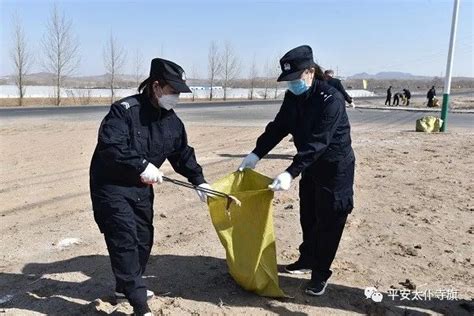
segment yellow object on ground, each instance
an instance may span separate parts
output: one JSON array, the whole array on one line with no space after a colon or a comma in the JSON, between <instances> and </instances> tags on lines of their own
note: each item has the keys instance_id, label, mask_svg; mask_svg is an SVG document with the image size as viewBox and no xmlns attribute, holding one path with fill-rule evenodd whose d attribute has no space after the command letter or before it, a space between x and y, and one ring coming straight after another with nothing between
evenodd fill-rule
<instances>
[{"instance_id":1,"label":"yellow object on ground","mask_svg":"<svg viewBox=\"0 0 474 316\"><path fill-rule=\"evenodd\" d=\"M276 251L272 213L272 206L273 192L266 188L273 180L250 169L246 169L242 172L235 172L212 184L212 189L233 195L242 202L241 207L231 202L230 209L226 209L228 199L218 197L209 199L208 203L212 221L220 240L226 251L227 264L231 275L237 283L245 289L263 296L274 297L281 297L286 296L279 286L277 268Z\"/></svg>"},{"instance_id":2,"label":"yellow object on ground","mask_svg":"<svg viewBox=\"0 0 474 316\"><path fill-rule=\"evenodd\" d=\"M422 118L421 118L416 121L416 131L421 132L439 132L443 122L440 118L433 116L426 116Z\"/></svg>"}]
</instances>

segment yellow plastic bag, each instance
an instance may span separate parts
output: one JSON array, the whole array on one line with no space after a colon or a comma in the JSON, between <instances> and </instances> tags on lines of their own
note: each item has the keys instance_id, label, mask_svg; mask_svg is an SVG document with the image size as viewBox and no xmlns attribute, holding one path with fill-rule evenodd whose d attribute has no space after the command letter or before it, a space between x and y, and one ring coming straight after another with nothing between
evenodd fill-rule
<instances>
[{"instance_id":1,"label":"yellow plastic bag","mask_svg":"<svg viewBox=\"0 0 474 316\"><path fill-rule=\"evenodd\" d=\"M236 196L242 203L240 207L234 203L230 204L230 209L226 209L227 203L226 198L209 198L209 207L212 221L220 240L226 251L227 264L231 275L237 283L245 289L263 296L274 297L281 297L286 296L279 286L277 269L275 240L273 227L272 206L273 192L267 189L272 180L250 169L246 169L242 172L235 172L212 184L212 189Z\"/></svg>"},{"instance_id":2,"label":"yellow plastic bag","mask_svg":"<svg viewBox=\"0 0 474 316\"><path fill-rule=\"evenodd\" d=\"M429 132L427 133L435 132L439 132L443 122L440 118L433 116L426 116L422 118L421 118L416 121L416 131L419 132Z\"/></svg>"}]
</instances>

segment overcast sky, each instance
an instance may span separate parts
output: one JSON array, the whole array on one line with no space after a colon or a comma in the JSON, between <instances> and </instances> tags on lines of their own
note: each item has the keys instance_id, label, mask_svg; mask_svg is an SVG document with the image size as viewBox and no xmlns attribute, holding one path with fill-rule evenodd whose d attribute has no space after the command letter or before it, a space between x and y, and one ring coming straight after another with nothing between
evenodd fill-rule
<instances>
[{"instance_id":1,"label":"overcast sky","mask_svg":"<svg viewBox=\"0 0 474 316\"><path fill-rule=\"evenodd\" d=\"M103 58L103 46L111 31L128 53L127 73L133 73L132 65L138 51L142 55L144 72L148 72L149 62L154 57L162 57L173 60L184 67L189 76L207 77L207 55L210 41L216 40L221 48L225 40L231 42L241 62L241 77L245 77L254 56L261 69L267 60L274 63L289 49L302 44L309 44L313 49L316 61L323 67L337 69L339 75L346 76L362 72L398 71L421 75L441 76L445 72L453 5L453 0L395 0L277 1L242 0L238 1L110 1L70 0L56 2L67 18L71 19L80 44L81 65L75 75L95 75L104 73ZM22 21L35 62L31 72L41 72L41 40L45 33L47 20L54 2L45 0L0 0L0 75L10 74L13 68L9 53L12 46L12 17L16 12ZM461 0L453 75L474 77L473 52L473 0Z\"/></svg>"}]
</instances>

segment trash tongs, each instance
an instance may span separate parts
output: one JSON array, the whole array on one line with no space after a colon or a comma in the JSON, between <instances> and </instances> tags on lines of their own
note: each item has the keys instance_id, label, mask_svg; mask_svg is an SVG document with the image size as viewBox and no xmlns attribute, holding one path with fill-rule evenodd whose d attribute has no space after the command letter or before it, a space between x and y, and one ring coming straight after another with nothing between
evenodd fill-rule
<instances>
[{"instance_id":1,"label":"trash tongs","mask_svg":"<svg viewBox=\"0 0 474 316\"><path fill-rule=\"evenodd\" d=\"M193 189L216 196L221 197L223 197L227 199L227 203L226 207L227 211L229 209L232 202L235 202L237 206L241 207L241 202L235 197L231 195L222 192L200 187L186 182L170 178L163 176L163 180L174 184L180 186Z\"/></svg>"}]
</instances>

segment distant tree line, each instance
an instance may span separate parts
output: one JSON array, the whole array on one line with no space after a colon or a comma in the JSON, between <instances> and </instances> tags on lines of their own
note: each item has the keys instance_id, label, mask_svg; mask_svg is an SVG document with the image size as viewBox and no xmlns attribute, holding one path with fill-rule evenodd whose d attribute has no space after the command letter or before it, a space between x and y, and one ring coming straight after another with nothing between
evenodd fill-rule
<instances>
[{"instance_id":1,"label":"distant tree line","mask_svg":"<svg viewBox=\"0 0 474 316\"><path fill-rule=\"evenodd\" d=\"M80 65L80 44L79 39L74 31L72 21L55 3L50 11L38 54L30 45L21 18L17 14L12 18L13 26L11 52L11 59L14 70L14 82L18 89L18 105L22 105L26 90L26 79L34 63L39 64L43 70L55 77L48 83L54 85L54 101L57 106L61 105L61 89L65 87L67 81L78 69ZM206 84L209 88L209 99L214 100L214 87L218 85L222 86L224 100L228 99L228 89L232 87L237 83L249 88L249 99L254 99L255 87L265 88L264 98L276 98L279 85L276 81L279 71L278 61L276 57L266 62L263 69L259 70L254 56L252 63L246 67L243 66L231 42L225 41L220 48L217 42L213 41L209 44L208 61L208 75ZM140 51L136 51L132 59L132 73L133 79L123 80L120 75L123 71L127 63L127 53L111 29L108 39L103 43L103 62L106 73L103 84L110 90L111 102L115 100L115 90L121 86L137 86L144 77L144 70L143 57ZM198 78L194 67L193 67L191 77ZM248 69L248 74L243 74L243 68Z\"/></svg>"},{"instance_id":2,"label":"distant tree line","mask_svg":"<svg viewBox=\"0 0 474 316\"><path fill-rule=\"evenodd\" d=\"M41 65L42 69L52 75L54 79L47 84L53 84L55 88L53 97L57 106L61 105L61 89L67 86L67 82L80 66L79 40L74 31L72 22L56 4L51 8L41 43L40 50L37 54L30 45L20 17L16 15L12 18L13 26L12 32L11 59L14 70L13 80L18 89L18 105L22 105L26 90L27 77L34 62ZM221 86L224 100L228 99L228 89L234 87L245 88L249 89L248 99L253 100L256 96L256 88L264 89L259 91L260 97L267 99L276 99L280 86L276 79L280 72L278 56L268 58L262 66L258 67L255 54L249 64L243 64L230 41L225 41L219 45L217 41L211 41L208 50L207 78L200 80L194 65L191 70L191 76L187 83L191 85L203 85L208 88L210 101L216 98L214 92L216 86ZM98 82L91 82L97 87L106 87L110 89L111 103L115 100L117 88L130 87L137 87L145 77L145 65L141 51L137 49L131 59L132 75L124 80L123 71L127 63L127 52L111 29L107 40L103 44L103 64L107 75ZM407 87L413 90L423 90L432 85L442 87L442 79L436 77L432 80L368 80L369 89L378 93L391 85L395 87ZM473 80L453 81L453 88L473 88ZM362 89L362 80L348 80L344 83L347 88ZM163 56L163 45L160 52Z\"/></svg>"}]
</instances>

